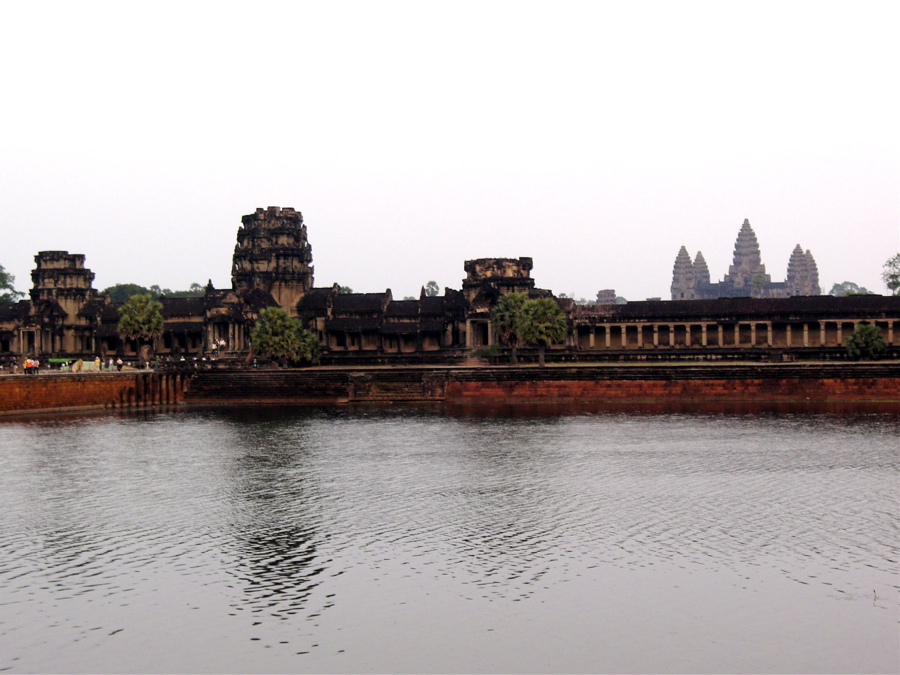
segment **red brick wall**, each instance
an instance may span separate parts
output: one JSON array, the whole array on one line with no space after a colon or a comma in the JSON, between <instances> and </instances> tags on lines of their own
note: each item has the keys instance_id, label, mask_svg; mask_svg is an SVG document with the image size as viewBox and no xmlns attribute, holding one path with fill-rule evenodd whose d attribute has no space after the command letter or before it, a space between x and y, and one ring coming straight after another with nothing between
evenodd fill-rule
<instances>
[{"instance_id":1,"label":"red brick wall","mask_svg":"<svg viewBox=\"0 0 900 675\"><path fill-rule=\"evenodd\" d=\"M129 407L161 403L175 403L181 400L184 381L182 376L150 373L126 373L104 374L45 374L34 376L21 375L0 377L0 414L13 412L83 408Z\"/></svg>"},{"instance_id":2,"label":"red brick wall","mask_svg":"<svg viewBox=\"0 0 900 675\"><path fill-rule=\"evenodd\" d=\"M603 401L614 400L654 401L668 399L703 400L766 401L811 400L816 401L900 401L900 378L850 378L846 379L782 379L704 380L629 380L514 382L449 382L445 400L458 403L473 402Z\"/></svg>"}]
</instances>

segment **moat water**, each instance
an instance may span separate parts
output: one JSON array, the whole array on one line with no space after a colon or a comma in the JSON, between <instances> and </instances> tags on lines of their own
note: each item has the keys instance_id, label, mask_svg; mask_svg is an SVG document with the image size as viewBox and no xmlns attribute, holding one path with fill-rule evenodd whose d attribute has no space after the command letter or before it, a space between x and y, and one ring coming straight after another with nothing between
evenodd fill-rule
<instances>
[{"instance_id":1,"label":"moat water","mask_svg":"<svg viewBox=\"0 0 900 675\"><path fill-rule=\"evenodd\" d=\"M796 406L765 408L642 409L381 407L220 409L9 419L0 422L0 671L21 672L896 672L900 669L900 412L888 406Z\"/></svg>"}]
</instances>

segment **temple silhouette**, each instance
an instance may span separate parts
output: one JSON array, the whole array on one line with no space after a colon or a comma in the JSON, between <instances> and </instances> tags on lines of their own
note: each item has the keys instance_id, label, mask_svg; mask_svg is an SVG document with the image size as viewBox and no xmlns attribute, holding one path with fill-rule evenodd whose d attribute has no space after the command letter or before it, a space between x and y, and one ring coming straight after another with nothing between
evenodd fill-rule
<instances>
[{"instance_id":1,"label":"temple silhouette","mask_svg":"<svg viewBox=\"0 0 900 675\"><path fill-rule=\"evenodd\" d=\"M692 262L686 247L682 246L675 260L671 290L671 300L712 299L716 298L750 296L762 298L777 298L820 295L818 269L814 258L809 250L804 251L799 244L793 250L788 264L785 281L773 282L762 261L758 241L748 219L745 219L738 234L734 249L733 262L722 281L714 283L710 281L710 272L702 252L698 251Z\"/></svg>"},{"instance_id":2,"label":"temple silhouette","mask_svg":"<svg viewBox=\"0 0 900 675\"><path fill-rule=\"evenodd\" d=\"M199 297L161 298L165 327L153 350L162 358L247 362L252 354L249 333L262 308L281 306L321 339L324 346L323 363L353 365L426 363L456 365L472 363L472 355L503 355L492 325L491 310L501 295L514 291L555 300L565 312L568 328L566 340L548 351L548 360L561 362L650 360L846 358L843 340L861 323L874 323L896 354L900 297L880 296L829 297L819 295L818 274L812 254L796 247L784 282L772 282L761 261L758 242L746 219L737 238L733 263L723 281L712 284L702 253L691 259L683 246L675 262L671 301L612 302L582 305L535 286L532 258L481 258L464 262L465 277L459 289L445 288L442 295L428 296L423 288L417 300L395 300L390 289L372 293L343 293L338 285L315 287L312 249L301 213L292 208L269 207L241 217L231 267L232 288L216 289L210 282ZM85 255L44 250L36 255L29 300L0 307L0 363L27 357L86 359L120 357L127 361L137 358L137 344L118 335L119 305L93 288L94 274L85 265ZM527 362L528 348L520 352Z\"/></svg>"}]
</instances>

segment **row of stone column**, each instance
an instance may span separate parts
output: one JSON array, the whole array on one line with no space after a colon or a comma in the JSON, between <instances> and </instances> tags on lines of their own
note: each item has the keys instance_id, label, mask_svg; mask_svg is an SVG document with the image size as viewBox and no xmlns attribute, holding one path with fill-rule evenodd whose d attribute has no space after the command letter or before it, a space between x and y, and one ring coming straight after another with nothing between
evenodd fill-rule
<instances>
[{"instance_id":1,"label":"row of stone column","mask_svg":"<svg viewBox=\"0 0 900 675\"><path fill-rule=\"evenodd\" d=\"M645 346L644 329L652 326L652 346L675 346L676 327L683 330L684 346L722 347L729 346L757 346L761 330L766 337L762 346L806 347L827 345L827 328L832 325L835 332L835 344L842 345L845 337L853 332L863 320L826 320L824 321L788 323L782 324L770 321L735 322L726 326L717 322L695 322L652 324L606 324L590 327L588 349L613 348L612 327L619 330L619 344L615 347L628 347L629 328L634 329L635 346L641 348ZM890 345L894 344L894 326L896 320L868 322L885 327L885 340ZM774 337L774 325L784 326L784 344L776 344ZM661 343L659 330L666 327L666 341ZM742 340L742 329L749 328L749 340ZM695 340L692 336L694 327L700 327L699 339ZM599 346L596 339L598 330L602 332L603 344ZM802 330L802 339L795 341L794 330ZM578 346L578 336L574 335L569 346ZM726 341L726 334L733 331L732 341Z\"/></svg>"}]
</instances>

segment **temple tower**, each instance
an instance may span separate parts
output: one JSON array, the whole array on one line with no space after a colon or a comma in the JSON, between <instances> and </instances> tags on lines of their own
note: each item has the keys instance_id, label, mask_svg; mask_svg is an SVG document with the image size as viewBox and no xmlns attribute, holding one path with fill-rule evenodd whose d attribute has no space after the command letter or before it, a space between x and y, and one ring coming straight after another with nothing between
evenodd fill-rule
<instances>
[{"instance_id":1,"label":"temple tower","mask_svg":"<svg viewBox=\"0 0 900 675\"><path fill-rule=\"evenodd\" d=\"M762 275L765 284L771 283L771 277L766 272L765 267L762 263L758 241L748 219L745 219L739 232L735 245L733 263L729 268L729 272L725 277L724 281L735 292L746 291L746 295L750 295L753 285L753 280L756 275Z\"/></svg>"},{"instance_id":2,"label":"temple tower","mask_svg":"<svg viewBox=\"0 0 900 675\"><path fill-rule=\"evenodd\" d=\"M792 253L788 265L785 284L787 297L800 296L819 295L821 291L819 286L817 266L809 249L805 253L798 243Z\"/></svg>"},{"instance_id":3,"label":"temple tower","mask_svg":"<svg viewBox=\"0 0 900 675\"><path fill-rule=\"evenodd\" d=\"M696 281L694 267L689 254L685 246L682 246L679 251L674 264L673 271L673 279L671 290L673 300L696 299Z\"/></svg>"},{"instance_id":4,"label":"temple tower","mask_svg":"<svg viewBox=\"0 0 900 675\"><path fill-rule=\"evenodd\" d=\"M477 296L488 288L494 289L497 293L522 292L529 295L535 288L535 282L530 275L533 265L533 260L529 257L521 257L517 259L509 258L485 258L465 261L464 266L466 277L463 281L463 292L469 302L473 302Z\"/></svg>"},{"instance_id":5,"label":"temple tower","mask_svg":"<svg viewBox=\"0 0 900 675\"><path fill-rule=\"evenodd\" d=\"M32 302L32 316L21 338L24 351L32 353L84 353L93 351L96 346L92 333L100 307L98 293L92 286L95 275L90 269L85 268L85 254L70 254L66 251L41 251L35 257L36 266L32 273L33 288L29 291Z\"/></svg>"},{"instance_id":6,"label":"temple tower","mask_svg":"<svg viewBox=\"0 0 900 675\"><path fill-rule=\"evenodd\" d=\"M85 254L70 254L66 251L41 251L35 257L36 268L31 272L33 287L30 291L30 297L36 306L48 303L56 303L69 317L75 317L86 303L97 298L97 293L92 286L95 275L90 269L85 268Z\"/></svg>"},{"instance_id":7,"label":"temple tower","mask_svg":"<svg viewBox=\"0 0 900 675\"><path fill-rule=\"evenodd\" d=\"M268 207L267 209L258 208L254 214L242 216L242 224L237 233L237 242L233 257L232 280L234 291L239 295L258 289L270 293L278 304L293 316L297 316L297 304L313 285L313 272L311 247L307 240L307 232L301 213L291 208Z\"/></svg>"},{"instance_id":8,"label":"temple tower","mask_svg":"<svg viewBox=\"0 0 900 675\"><path fill-rule=\"evenodd\" d=\"M710 276L709 269L702 252L698 251L693 262L693 270L695 282L697 286L710 283Z\"/></svg>"},{"instance_id":9,"label":"temple tower","mask_svg":"<svg viewBox=\"0 0 900 675\"><path fill-rule=\"evenodd\" d=\"M822 295L819 279L817 264L809 249L807 249L805 253L807 260L807 266L810 292L809 295Z\"/></svg>"}]
</instances>

